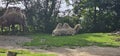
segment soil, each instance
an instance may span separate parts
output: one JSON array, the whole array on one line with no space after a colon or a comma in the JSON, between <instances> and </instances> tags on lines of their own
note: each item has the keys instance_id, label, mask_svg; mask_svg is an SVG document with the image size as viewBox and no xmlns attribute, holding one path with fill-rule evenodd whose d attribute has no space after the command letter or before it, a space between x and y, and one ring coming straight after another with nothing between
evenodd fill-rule
<instances>
[{"instance_id":1,"label":"soil","mask_svg":"<svg viewBox=\"0 0 120 56\"><path fill-rule=\"evenodd\" d=\"M48 50L42 49L41 49L38 47L30 47L22 46L21 44L25 42L29 42L33 39L29 37L19 36L5 36L1 35L0 38L0 48L13 49L26 49L31 51L34 52L49 53L53 53L58 55L59 56L120 56L120 47L112 48L114 47L100 47L96 46L82 47L77 47L73 49L71 49L67 47L58 47L57 49L57 47L46 49Z\"/></svg>"}]
</instances>

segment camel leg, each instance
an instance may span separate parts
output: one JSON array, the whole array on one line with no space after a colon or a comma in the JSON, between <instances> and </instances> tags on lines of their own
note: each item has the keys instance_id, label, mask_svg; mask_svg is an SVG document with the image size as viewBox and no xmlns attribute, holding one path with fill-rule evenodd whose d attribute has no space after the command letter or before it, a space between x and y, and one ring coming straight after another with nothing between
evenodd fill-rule
<instances>
[{"instance_id":1,"label":"camel leg","mask_svg":"<svg viewBox=\"0 0 120 56\"><path fill-rule=\"evenodd\" d=\"M8 30L10 33L10 26L8 26L9 29Z\"/></svg>"},{"instance_id":2,"label":"camel leg","mask_svg":"<svg viewBox=\"0 0 120 56\"><path fill-rule=\"evenodd\" d=\"M11 29L12 27L12 32L16 31L15 30L15 25L13 23L12 25Z\"/></svg>"},{"instance_id":3,"label":"camel leg","mask_svg":"<svg viewBox=\"0 0 120 56\"><path fill-rule=\"evenodd\" d=\"M23 23L22 27L22 31L24 32L28 29L25 28L27 28Z\"/></svg>"},{"instance_id":4,"label":"camel leg","mask_svg":"<svg viewBox=\"0 0 120 56\"><path fill-rule=\"evenodd\" d=\"M8 34L10 34L10 26L8 26Z\"/></svg>"},{"instance_id":5,"label":"camel leg","mask_svg":"<svg viewBox=\"0 0 120 56\"><path fill-rule=\"evenodd\" d=\"M1 28L2 33L3 35L3 25Z\"/></svg>"},{"instance_id":6,"label":"camel leg","mask_svg":"<svg viewBox=\"0 0 120 56\"><path fill-rule=\"evenodd\" d=\"M21 32L23 27L22 26L21 24L20 26L20 30L19 31Z\"/></svg>"},{"instance_id":7,"label":"camel leg","mask_svg":"<svg viewBox=\"0 0 120 56\"><path fill-rule=\"evenodd\" d=\"M24 33L24 25L22 25L22 30Z\"/></svg>"}]
</instances>

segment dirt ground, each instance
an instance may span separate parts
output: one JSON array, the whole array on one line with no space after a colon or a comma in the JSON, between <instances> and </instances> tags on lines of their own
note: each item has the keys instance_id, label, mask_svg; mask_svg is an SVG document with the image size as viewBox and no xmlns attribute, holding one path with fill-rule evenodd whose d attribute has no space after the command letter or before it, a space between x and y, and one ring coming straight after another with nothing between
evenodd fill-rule
<instances>
[{"instance_id":1,"label":"dirt ground","mask_svg":"<svg viewBox=\"0 0 120 56\"><path fill-rule=\"evenodd\" d=\"M99 47L95 46L85 47L76 47L75 49L71 49L66 47L62 47L56 48L58 47L51 48L47 50L45 50L38 48L34 47L30 47L30 48L22 46L21 43L28 42L32 40L30 37L16 36L0 36L0 48L13 49L25 49L35 52L49 53L53 53L58 55L59 56L120 56L120 47L115 48L109 47Z\"/></svg>"}]
</instances>

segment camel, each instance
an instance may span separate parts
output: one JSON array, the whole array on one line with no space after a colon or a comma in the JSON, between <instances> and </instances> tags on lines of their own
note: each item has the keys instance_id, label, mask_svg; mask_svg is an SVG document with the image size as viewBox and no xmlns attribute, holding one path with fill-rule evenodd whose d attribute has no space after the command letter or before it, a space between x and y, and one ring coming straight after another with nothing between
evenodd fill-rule
<instances>
[{"instance_id":1,"label":"camel","mask_svg":"<svg viewBox=\"0 0 120 56\"><path fill-rule=\"evenodd\" d=\"M67 35L74 35L78 33L80 29L82 29L81 25L79 24L75 25L75 27L74 28L70 27L68 23L64 23L62 27L61 28L57 28L59 24L57 26L55 29L56 30L53 30L52 36L61 36L64 35L62 36Z\"/></svg>"},{"instance_id":2,"label":"camel","mask_svg":"<svg viewBox=\"0 0 120 56\"><path fill-rule=\"evenodd\" d=\"M10 27L10 25L12 25L12 29L16 28L15 27L15 24L19 24L21 26L20 30L23 30L23 32L26 25L26 21L25 23L26 18L25 14L22 13L20 9L21 8L15 7L11 8L11 7L7 9L3 16L0 17L0 23L2 31L3 31L3 27L6 27L4 26L9 27ZM10 29L11 28L9 28L9 29Z\"/></svg>"},{"instance_id":3,"label":"camel","mask_svg":"<svg viewBox=\"0 0 120 56\"><path fill-rule=\"evenodd\" d=\"M15 24L19 24L21 26L20 30L23 30L23 32L26 26L26 22L24 21L26 21L26 17L25 14L23 14L19 8L16 8L16 11L11 12L4 16L7 16L5 18L8 22L7 23L11 25L12 25L12 26L14 30Z\"/></svg>"}]
</instances>

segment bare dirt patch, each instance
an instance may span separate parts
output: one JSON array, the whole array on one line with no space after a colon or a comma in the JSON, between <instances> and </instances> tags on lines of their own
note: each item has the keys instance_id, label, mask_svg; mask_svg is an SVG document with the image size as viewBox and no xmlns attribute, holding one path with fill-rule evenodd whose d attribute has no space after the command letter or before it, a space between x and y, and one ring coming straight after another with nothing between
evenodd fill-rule
<instances>
[{"instance_id":1,"label":"bare dirt patch","mask_svg":"<svg viewBox=\"0 0 120 56\"><path fill-rule=\"evenodd\" d=\"M22 43L31 41L32 39L28 37L20 36L0 36L0 48L13 49L25 49L35 52L49 53L53 53L58 55L59 56L120 56L120 47L113 48L111 47L99 47L95 46L85 47L76 47L75 49L71 49L66 47L60 47L56 48L58 47L51 48L47 50L40 49L39 47L33 47L27 48L21 45Z\"/></svg>"},{"instance_id":2,"label":"bare dirt patch","mask_svg":"<svg viewBox=\"0 0 120 56\"><path fill-rule=\"evenodd\" d=\"M51 49L51 51L55 52L61 55L62 56L120 56L120 48L104 47L91 46L89 47L84 47L72 49L68 48L59 48Z\"/></svg>"},{"instance_id":3,"label":"bare dirt patch","mask_svg":"<svg viewBox=\"0 0 120 56\"><path fill-rule=\"evenodd\" d=\"M0 35L0 47L3 48L1 47L6 48L19 48L23 46L21 45L22 43L31 41L32 39L27 37L21 36L6 36Z\"/></svg>"}]
</instances>

